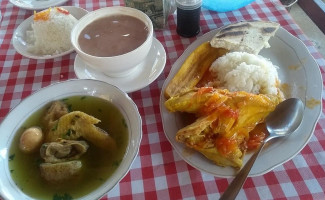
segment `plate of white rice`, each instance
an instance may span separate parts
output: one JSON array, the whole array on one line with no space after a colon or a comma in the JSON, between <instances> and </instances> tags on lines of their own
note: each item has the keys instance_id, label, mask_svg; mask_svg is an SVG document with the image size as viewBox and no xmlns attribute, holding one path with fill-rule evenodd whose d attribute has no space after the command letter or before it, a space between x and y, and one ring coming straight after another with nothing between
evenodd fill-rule
<instances>
[{"instance_id":1,"label":"plate of white rice","mask_svg":"<svg viewBox=\"0 0 325 200\"><path fill-rule=\"evenodd\" d=\"M322 107L322 79L319 67L309 52L305 44L283 28L281 26L269 41L271 47L263 49L258 56L250 54L238 52L231 52L222 57L218 58L209 69L215 79L209 83L213 86L224 88L234 91L247 91L253 93L257 93L274 94L279 85L283 92L284 97L288 98L292 97L299 98L303 101L305 106L303 119L299 128L287 138L282 138L275 141L263 149L255 163L249 174L250 177L262 175L272 170L276 167L290 160L302 150L308 142L313 134L317 122L321 113ZM178 130L186 126L188 122L181 113L170 113L164 106L166 99L164 96L164 91L167 85L175 75L182 65L187 57L201 44L211 40L218 31L218 29L205 34L192 43L176 61L173 65L168 76L165 81L161 91L160 102L160 109L164 132L167 138L180 157L190 165L202 172L210 174L217 177L231 177L235 176L237 171L231 167L221 167L216 165L198 152L189 150L185 145L176 141L175 136ZM244 156L243 166L252 155L253 151Z\"/></svg>"},{"instance_id":2,"label":"plate of white rice","mask_svg":"<svg viewBox=\"0 0 325 200\"><path fill-rule=\"evenodd\" d=\"M255 94L270 94L277 95L280 81L278 77L277 67L269 60L260 55L256 55L244 52L230 52L214 61L208 71L212 74L213 80L206 85L218 88L227 89L232 92L239 91L244 91Z\"/></svg>"},{"instance_id":3,"label":"plate of white rice","mask_svg":"<svg viewBox=\"0 0 325 200\"><path fill-rule=\"evenodd\" d=\"M38 59L50 59L66 55L74 51L73 47L71 43L70 38L71 31L74 26L81 17L88 13L86 10L78 7L70 6L62 6L63 11L68 11L70 14L64 14L60 12L57 12L56 8L50 8L48 13L49 15L47 20L34 20L34 15L28 18L20 24L14 32L12 40L15 50L22 55L29 58Z\"/></svg>"}]
</instances>

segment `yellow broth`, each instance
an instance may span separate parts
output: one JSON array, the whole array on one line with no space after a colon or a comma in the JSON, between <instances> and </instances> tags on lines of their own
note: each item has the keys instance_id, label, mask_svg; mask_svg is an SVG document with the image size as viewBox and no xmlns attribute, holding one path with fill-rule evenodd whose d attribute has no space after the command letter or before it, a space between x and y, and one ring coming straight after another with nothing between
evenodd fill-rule
<instances>
[{"instance_id":1,"label":"yellow broth","mask_svg":"<svg viewBox=\"0 0 325 200\"><path fill-rule=\"evenodd\" d=\"M68 199L77 198L87 194L96 189L110 177L119 166L127 149L128 139L128 129L125 120L119 110L111 103L98 97L86 96L74 96L62 100L67 104L70 111L81 111L93 116L102 121L96 125L110 134L115 140L117 144L117 150L113 152L109 152L98 148L89 142L89 149L80 159L83 165L81 173L76 179L67 181L59 184L48 183L40 177L39 164L43 162L39 152L31 154L26 154L21 152L18 146L20 136L25 129L34 126L41 126L41 118L50 104L31 115L24 123L16 135L11 145L9 153L9 167L12 178L18 187L26 194L34 198L45 200L50 199Z\"/></svg>"}]
</instances>

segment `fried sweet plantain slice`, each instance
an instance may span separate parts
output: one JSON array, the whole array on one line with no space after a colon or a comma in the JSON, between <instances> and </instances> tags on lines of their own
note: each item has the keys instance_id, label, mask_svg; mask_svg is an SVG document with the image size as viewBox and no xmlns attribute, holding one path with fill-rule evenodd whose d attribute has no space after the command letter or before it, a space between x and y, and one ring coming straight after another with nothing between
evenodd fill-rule
<instances>
[{"instance_id":1,"label":"fried sweet plantain slice","mask_svg":"<svg viewBox=\"0 0 325 200\"><path fill-rule=\"evenodd\" d=\"M197 84L202 78L211 65L213 61L214 61L219 57L229 52L225 49L219 48L212 48L209 42L205 42L196 48L185 61L179 70L173 78L168 84L164 92L164 94L167 99L171 97L176 96L181 93L183 93L194 88Z\"/></svg>"}]
</instances>

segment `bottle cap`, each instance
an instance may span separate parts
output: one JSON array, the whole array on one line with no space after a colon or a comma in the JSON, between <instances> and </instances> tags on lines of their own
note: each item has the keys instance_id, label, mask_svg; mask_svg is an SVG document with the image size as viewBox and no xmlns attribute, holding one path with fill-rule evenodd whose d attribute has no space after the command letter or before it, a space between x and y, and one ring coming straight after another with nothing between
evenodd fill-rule
<instances>
[{"instance_id":1,"label":"bottle cap","mask_svg":"<svg viewBox=\"0 0 325 200\"><path fill-rule=\"evenodd\" d=\"M181 9L186 10L192 10L196 9L200 7L202 3L202 0L176 0L176 6Z\"/></svg>"}]
</instances>

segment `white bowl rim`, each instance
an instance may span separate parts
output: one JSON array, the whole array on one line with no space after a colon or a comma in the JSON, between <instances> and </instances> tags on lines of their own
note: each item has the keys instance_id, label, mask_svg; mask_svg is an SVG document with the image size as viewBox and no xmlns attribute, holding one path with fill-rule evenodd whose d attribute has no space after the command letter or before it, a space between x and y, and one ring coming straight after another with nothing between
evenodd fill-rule
<instances>
[{"instance_id":1,"label":"white bowl rim","mask_svg":"<svg viewBox=\"0 0 325 200\"><path fill-rule=\"evenodd\" d=\"M71 32L71 43L73 47L77 52L77 53L81 52L83 54L88 56L92 58L100 59L111 58L123 57L133 53L143 46L152 39L153 35L153 25L151 20L148 15L141 11L137 9L131 7L121 6L111 6L113 7L108 7L100 8L96 10L89 12L81 18L79 19L77 23L73 28ZM83 21L84 21L90 16L91 16L97 13L102 12L106 10L115 10L117 9L130 10L137 13L142 14L147 21L144 21L138 17L134 16L130 14L129 16L135 17L140 20L144 22L148 27L148 34L146 40L139 46L135 49L133 50L120 55L115 56L103 57L94 56L82 51L78 44L78 42L74 43L74 37L76 38L75 40L77 41L79 37L80 33L89 23L85 25L83 25L83 27L79 32L77 36L76 29ZM102 13L104 14L101 14L93 20L95 20L106 16L110 16L112 14L108 14ZM128 13L124 13L124 15L128 15Z\"/></svg>"}]
</instances>

